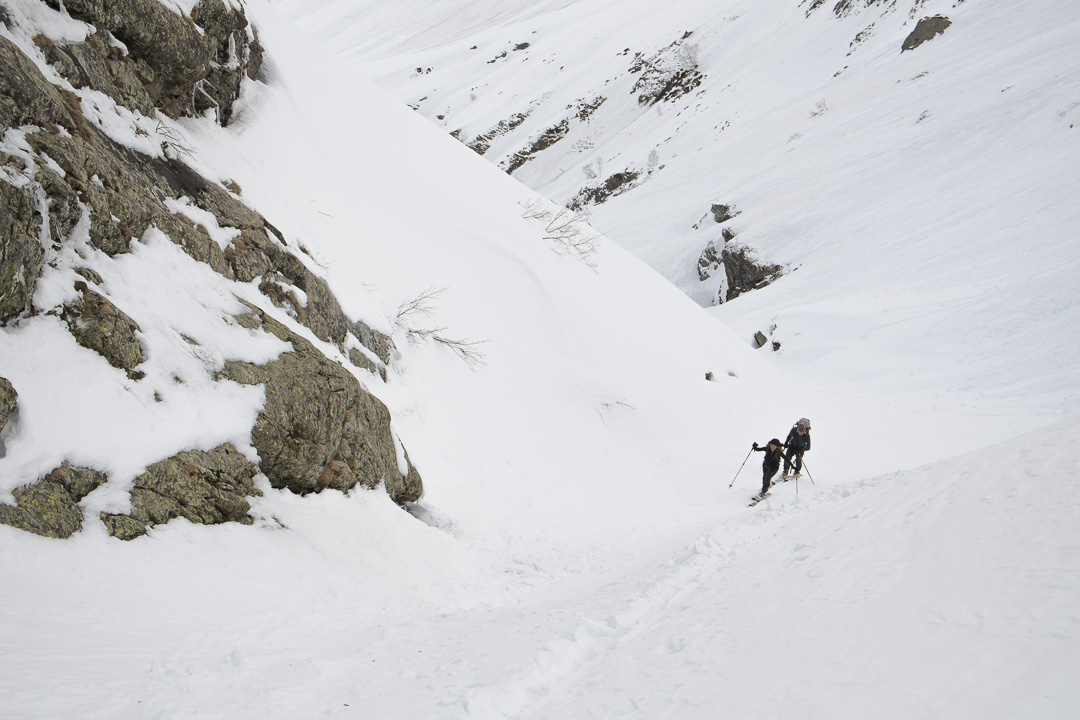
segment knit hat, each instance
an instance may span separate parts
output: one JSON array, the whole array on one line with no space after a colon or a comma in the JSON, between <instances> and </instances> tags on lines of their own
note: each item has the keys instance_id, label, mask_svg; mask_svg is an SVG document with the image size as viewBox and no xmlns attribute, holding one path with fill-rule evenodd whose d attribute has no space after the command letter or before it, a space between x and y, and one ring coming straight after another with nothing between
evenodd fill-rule
<instances>
[{"instance_id":1,"label":"knit hat","mask_svg":"<svg viewBox=\"0 0 1080 720\"><path fill-rule=\"evenodd\" d=\"M771 445L781 446L784 444L778 439L774 438L770 440L768 444Z\"/></svg>"}]
</instances>

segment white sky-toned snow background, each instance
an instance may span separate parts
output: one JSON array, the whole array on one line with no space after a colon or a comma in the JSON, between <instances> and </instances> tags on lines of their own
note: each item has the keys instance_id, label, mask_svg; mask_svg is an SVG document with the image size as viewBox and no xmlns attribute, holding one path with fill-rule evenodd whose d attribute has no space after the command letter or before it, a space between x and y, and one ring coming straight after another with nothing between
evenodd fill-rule
<instances>
[{"instance_id":1,"label":"white sky-toned snow background","mask_svg":"<svg viewBox=\"0 0 1080 720\"><path fill-rule=\"evenodd\" d=\"M109 295L140 323L150 349L146 380L135 383L74 342L56 319L42 316L0 334L0 371L20 392L20 417L0 461L0 493L29 482L64 458L110 471L111 483L88 497L84 532L63 543L0 527L0 715L6 718L656 718L1075 717L1080 710L1080 491L1076 490L1080 331L1075 284L1080 148L1080 11L1069 1L926 3L918 14L947 13L955 25L913 53L898 52L914 21L876 8L840 20L825 6L808 18L797 3L472 3L248 2L246 9L268 51L268 84L250 83L229 129L198 119L176 123L205 176L239 182L246 200L314 259L352 317L395 335L401 350L386 385L361 372L361 382L390 406L396 431L425 480L426 496L408 515L379 491L297 497L262 486L254 526L169 524L130 544L107 538L96 513L124 508L127 484L148 464L180 450L245 442L260 394L209 377L226 358L268 359L285 348L226 321L257 289L223 280L153 233L115 260L81 247ZM628 64L623 48L652 53L693 29L707 82L687 106L639 109L623 84L588 128L593 155L572 135L510 177L446 134L459 126L477 134L547 92L530 121L537 132ZM556 252L524 207L540 193L562 203L581 185L582 167L643 167L654 148L665 166L644 184L592 211L593 224L606 234L592 264ZM736 204L739 240L794 270L769 287L713 308L691 271L715 224L695 225L716 201ZM760 485L760 454L745 461L751 443L783 435L803 415L815 424L806 478L750 510L745 501ZM431 288L442 288L429 321L453 337L482 341L486 364L472 369L439 345L410 346L392 323L397 306ZM35 30L75 39L79 29L37 2L8 2L21 26L0 31L28 49ZM39 289L41 301L60 302L71 285L70 259L61 258ZM113 137L133 145L138 117L115 113L96 95ZM479 81L497 51L528 40L528 61L515 54ZM751 334L775 326L782 351L752 350ZM850 39L872 21L875 32L848 57ZM4 136L3 151L18 155L18 132Z\"/></svg>"}]
</instances>

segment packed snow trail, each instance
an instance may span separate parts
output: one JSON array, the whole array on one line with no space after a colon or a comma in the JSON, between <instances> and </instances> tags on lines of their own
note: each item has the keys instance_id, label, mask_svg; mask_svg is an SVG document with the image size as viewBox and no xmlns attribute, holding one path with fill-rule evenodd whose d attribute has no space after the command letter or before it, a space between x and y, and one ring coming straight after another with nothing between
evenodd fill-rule
<instances>
[{"instance_id":1,"label":"packed snow trail","mask_svg":"<svg viewBox=\"0 0 1080 720\"><path fill-rule=\"evenodd\" d=\"M1080 697L1074 681L1080 674L1080 610L1074 600L1080 596L1080 484L1058 480L1080 474L1080 461L1066 450L1080 423L1073 420L998 447L920 469L796 496L770 498L767 509L713 529L636 590L637 596L605 617L590 618L548 643L532 662L508 682L470 689L466 706L469 718L713 718L717 716L811 718L919 717L979 718L1074 718Z\"/></svg>"},{"instance_id":2,"label":"packed snow trail","mask_svg":"<svg viewBox=\"0 0 1080 720\"><path fill-rule=\"evenodd\" d=\"M690 513L682 536L659 535L555 573L525 564L477 568L445 531L416 532L416 523L377 493L291 499L290 528L167 525L146 542L115 547L108 566L95 561L96 542L49 545L50 565L33 565L50 541L0 527L0 561L23 582L5 587L0 619L19 656L5 658L0 684L6 718L290 718L323 716L467 720L585 718L715 718L719 707L732 717L853 718L877 717L1072 718L1080 700L1074 681L1080 671L1080 486L1060 479L1080 474L1080 463L1070 448L1080 424L1075 418L1014 441L918 469L835 486L822 482L795 495L789 484L756 509L744 508L742 491L717 484L707 518ZM408 554L357 553L374 531L412 538ZM123 626L97 620L122 614ZM390 583L371 585L373 570Z\"/></svg>"}]
</instances>

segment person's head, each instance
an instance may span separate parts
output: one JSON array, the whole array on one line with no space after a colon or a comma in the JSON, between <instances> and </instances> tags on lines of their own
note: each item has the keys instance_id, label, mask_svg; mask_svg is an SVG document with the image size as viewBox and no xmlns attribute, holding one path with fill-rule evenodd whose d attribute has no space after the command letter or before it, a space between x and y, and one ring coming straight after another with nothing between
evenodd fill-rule
<instances>
[{"instance_id":1,"label":"person's head","mask_svg":"<svg viewBox=\"0 0 1080 720\"><path fill-rule=\"evenodd\" d=\"M804 426L800 425L796 426L796 432L801 435L806 433L806 430Z\"/></svg>"},{"instance_id":2,"label":"person's head","mask_svg":"<svg viewBox=\"0 0 1080 720\"><path fill-rule=\"evenodd\" d=\"M782 443L777 439L774 438L769 441L768 446L771 448L769 449L782 447Z\"/></svg>"}]
</instances>

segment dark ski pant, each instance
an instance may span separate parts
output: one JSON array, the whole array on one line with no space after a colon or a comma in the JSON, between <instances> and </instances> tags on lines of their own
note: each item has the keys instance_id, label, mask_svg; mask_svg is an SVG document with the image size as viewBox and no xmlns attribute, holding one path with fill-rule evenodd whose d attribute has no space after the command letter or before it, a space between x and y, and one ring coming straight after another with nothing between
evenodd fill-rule
<instances>
[{"instance_id":1,"label":"dark ski pant","mask_svg":"<svg viewBox=\"0 0 1080 720\"><path fill-rule=\"evenodd\" d=\"M772 466L768 465L763 465L763 482L761 492L762 497L770 489L772 479L778 471L779 465Z\"/></svg>"},{"instance_id":2,"label":"dark ski pant","mask_svg":"<svg viewBox=\"0 0 1080 720\"><path fill-rule=\"evenodd\" d=\"M803 452L789 447L784 457L784 474L790 474L789 473L793 464L796 475L797 474L801 473Z\"/></svg>"}]
</instances>

